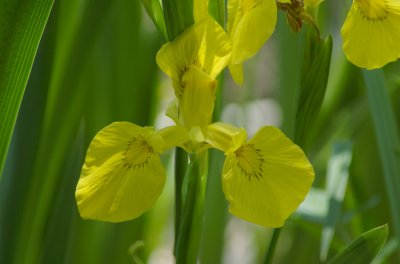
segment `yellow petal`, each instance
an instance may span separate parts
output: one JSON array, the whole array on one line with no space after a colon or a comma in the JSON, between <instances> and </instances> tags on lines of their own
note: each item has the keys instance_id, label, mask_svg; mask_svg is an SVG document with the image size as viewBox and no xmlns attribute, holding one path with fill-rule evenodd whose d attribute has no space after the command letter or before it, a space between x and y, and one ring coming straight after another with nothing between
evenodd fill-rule
<instances>
[{"instance_id":1,"label":"yellow petal","mask_svg":"<svg viewBox=\"0 0 400 264\"><path fill-rule=\"evenodd\" d=\"M181 146L182 148L183 143L187 142L190 138L189 131L185 128L181 126L170 126L160 130L158 133L164 140L165 144L164 145L166 150L176 146Z\"/></svg>"},{"instance_id":2,"label":"yellow petal","mask_svg":"<svg viewBox=\"0 0 400 264\"><path fill-rule=\"evenodd\" d=\"M190 66L196 66L211 78L215 79L218 74L225 68L229 61L231 50L231 45L228 37L224 30L215 20L208 16L207 18L189 28L173 41L165 44L158 53L156 59L158 64L162 71L166 73L172 80L175 91L177 97L181 99L183 94L183 89L182 78Z\"/></svg>"},{"instance_id":3,"label":"yellow petal","mask_svg":"<svg viewBox=\"0 0 400 264\"><path fill-rule=\"evenodd\" d=\"M253 223L268 227L279 227L283 225L285 221L296 209L303 200L311 187L314 177L313 169L302 150L285 136L279 129L272 127L263 127L248 143L244 144L234 152L228 155L224 164L223 173L223 188L226 198L230 204L230 212L236 216Z\"/></svg>"},{"instance_id":4,"label":"yellow petal","mask_svg":"<svg viewBox=\"0 0 400 264\"><path fill-rule=\"evenodd\" d=\"M160 161L159 150L164 148L162 138L149 127L140 127L127 122L117 122L106 127L99 132L92 141L89 147L75 194L80 214L83 218L114 222L126 221L138 217L152 206L162 191L165 180L165 171Z\"/></svg>"},{"instance_id":5,"label":"yellow petal","mask_svg":"<svg viewBox=\"0 0 400 264\"><path fill-rule=\"evenodd\" d=\"M247 135L246 131L242 128L238 128L228 124L220 122L216 122L208 126L206 132L206 141L213 147L223 151L227 154L231 153L235 151L246 141Z\"/></svg>"},{"instance_id":6,"label":"yellow petal","mask_svg":"<svg viewBox=\"0 0 400 264\"><path fill-rule=\"evenodd\" d=\"M239 64L230 64L229 66L229 70L233 79L237 84L242 85L243 83L243 78L244 80L243 73L243 64L241 63Z\"/></svg>"},{"instance_id":7,"label":"yellow petal","mask_svg":"<svg viewBox=\"0 0 400 264\"><path fill-rule=\"evenodd\" d=\"M193 0L193 12L194 20L195 22L199 22L203 19L207 17L208 13L208 0Z\"/></svg>"},{"instance_id":8,"label":"yellow petal","mask_svg":"<svg viewBox=\"0 0 400 264\"><path fill-rule=\"evenodd\" d=\"M258 52L274 31L277 19L277 8L275 0L236 0L232 1L229 1L228 10L228 35L232 42L232 49L231 64L239 64L253 56Z\"/></svg>"},{"instance_id":9,"label":"yellow petal","mask_svg":"<svg viewBox=\"0 0 400 264\"><path fill-rule=\"evenodd\" d=\"M182 82L184 86L183 96L180 102L184 123L185 126L189 129L194 126L198 126L203 127L208 125L211 121L214 108L215 94L217 84L216 80L212 79L198 68L194 66L190 66L186 73L182 78Z\"/></svg>"},{"instance_id":10,"label":"yellow petal","mask_svg":"<svg viewBox=\"0 0 400 264\"><path fill-rule=\"evenodd\" d=\"M362 68L373 69L382 67L389 62L397 60L400 56L400 2L396 0L389 0L385 1L379 0L361 0L354 1L348 14L341 31L343 40L343 49L348 60L357 66Z\"/></svg>"}]
</instances>

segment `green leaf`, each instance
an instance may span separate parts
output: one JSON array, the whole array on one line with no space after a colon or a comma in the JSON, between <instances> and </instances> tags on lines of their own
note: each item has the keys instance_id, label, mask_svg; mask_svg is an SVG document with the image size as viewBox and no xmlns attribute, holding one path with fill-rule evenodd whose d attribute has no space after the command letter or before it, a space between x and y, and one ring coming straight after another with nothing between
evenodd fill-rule
<instances>
[{"instance_id":1,"label":"green leaf","mask_svg":"<svg viewBox=\"0 0 400 264\"><path fill-rule=\"evenodd\" d=\"M186 1L188 0L162 0L164 15L168 38L171 42L174 39L186 29L194 23L193 12L193 0Z\"/></svg>"},{"instance_id":2,"label":"green leaf","mask_svg":"<svg viewBox=\"0 0 400 264\"><path fill-rule=\"evenodd\" d=\"M147 13L150 17L155 25L157 29L162 36L164 41L167 41L168 39L164 17L162 8L159 0L142 0L142 2L145 8Z\"/></svg>"},{"instance_id":3,"label":"green leaf","mask_svg":"<svg viewBox=\"0 0 400 264\"><path fill-rule=\"evenodd\" d=\"M2 171L5 160L21 102L41 37L50 13L54 0L3 0L0 4L0 114L0 176Z\"/></svg>"},{"instance_id":4,"label":"green leaf","mask_svg":"<svg viewBox=\"0 0 400 264\"><path fill-rule=\"evenodd\" d=\"M332 51L332 37L330 36L323 40L318 37L314 31L310 29L307 35L306 40L305 52L300 84L300 92L296 117L295 138L295 142L300 145L303 149L307 150L307 145L310 138L309 133L310 129L315 125L324 98L327 85L330 68L331 55Z\"/></svg>"},{"instance_id":5,"label":"green leaf","mask_svg":"<svg viewBox=\"0 0 400 264\"><path fill-rule=\"evenodd\" d=\"M331 260L328 264L348 264L346 263L359 264L370 263L376 256L384 245L387 239L388 235L388 225L384 225L373 229L363 234L355 240L348 246Z\"/></svg>"},{"instance_id":6,"label":"green leaf","mask_svg":"<svg viewBox=\"0 0 400 264\"><path fill-rule=\"evenodd\" d=\"M341 213L343 201L344 201L349 174L349 170L352 159L352 143L348 141L342 141L334 143L333 147L333 152L328 164L327 171L326 190L328 198L328 211L324 222L324 226L322 231L321 246L320 252L321 260L325 261L328 254L330 245L333 238L336 226L341 223Z\"/></svg>"},{"instance_id":7,"label":"green leaf","mask_svg":"<svg viewBox=\"0 0 400 264\"><path fill-rule=\"evenodd\" d=\"M398 188L400 185L400 142L399 133L394 113L390 102L384 77L381 70L368 71L364 70L363 73L367 91L368 101L372 117L375 131L375 135L377 140L379 153L383 169L384 178L388 195L394 227L396 233L396 237L400 240L400 189Z\"/></svg>"}]
</instances>

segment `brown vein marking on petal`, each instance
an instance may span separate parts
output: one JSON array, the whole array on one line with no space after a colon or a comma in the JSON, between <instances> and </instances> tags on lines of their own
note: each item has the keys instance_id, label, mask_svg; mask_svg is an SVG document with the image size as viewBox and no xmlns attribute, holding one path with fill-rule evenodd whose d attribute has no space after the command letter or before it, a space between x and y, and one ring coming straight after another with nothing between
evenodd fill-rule
<instances>
[{"instance_id":1,"label":"brown vein marking on petal","mask_svg":"<svg viewBox=\"0 0 400 264\"><path fill-rule=\"evenodd\" d=\"M362 16L364 20L366 20L370 22L382 22L384 21L388 18L390 9L387 0L354 0L354 3L357 11L359 11Z\"/></svg>"},{"instance_id":2,"label":"brown vein marking on petal","mask_svg":"<svg viewBox=\"0 0 400 264\"><path fill-rule=\"evenodd\" d=\"M263 169L265 161L261 153L261 150L256 148L253 144L245 144L234 152L236 156L237 164L242 173L247 177L249 181L254 178L260 180L263 178Z\"/></svg>"},{"instance_id":3,"label":"brown vein marking on petal","mask_svg":"<svg viewBox=\"0 0 400 264\"><path fill-rule=\"evenodd\" d=\"M131 169L135 169L144 167L148 167L148 163L150 159L154 153L153 147L149 144L143 136L139 136L137 137L132 137L127 143L124 154L124 158L122 164L123 168Z\"/></svg>"}]
</instances>

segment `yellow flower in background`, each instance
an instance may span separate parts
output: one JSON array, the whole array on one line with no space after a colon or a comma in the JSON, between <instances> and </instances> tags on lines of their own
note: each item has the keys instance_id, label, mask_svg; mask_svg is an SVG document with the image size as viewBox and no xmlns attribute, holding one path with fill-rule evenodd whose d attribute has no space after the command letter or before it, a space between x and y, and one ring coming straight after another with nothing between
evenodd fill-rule
<instances>
[{"instance_id":1,"label":"yellow flower in background","mask_svg":"<svg viewBox=\"0 0 400 264\"><path fill-rule=\"evenodd\" d=\"M226 158L223 168L222 182L224 194L230 205L229 210L233 215L253 223L268 227L281 227L285 221L297 208L304 199L311 187L314 177L314 171L303 151L291 141L278 129L274 127L262 127L250 141L246 141L246 133L244 129L239 129L223 123L216 123L209 126L207 141L211 144L225 152Z\"/></svg>"},{"instance_id":2,"label":"yellow flower in background","mask_svg":"<svg viewBox=\"0 0 400 264\"><path fill-rule=\"evenodd\" d=\"M359 67L369 69L379 68L390 62L397 60L400 56L400 1L396 0L354 0L341 31L343 40L343 46L344 52L349 61Z\"/></svg>"},{"instance_id":3,"label":"yellow flower in background","mask_svg":"<svg viewBox=\"0 0 400 264\"><path fill-rule=\"evenodd\" d=\"M227 29L229 37L232 43L232 53L229 68L233 79L239 84L243 84L243 63L256 54L270 37L275 29L277 18L277 8L275 0L230 0L228 3L228 16Z\"/></svg>"}]
</instances>

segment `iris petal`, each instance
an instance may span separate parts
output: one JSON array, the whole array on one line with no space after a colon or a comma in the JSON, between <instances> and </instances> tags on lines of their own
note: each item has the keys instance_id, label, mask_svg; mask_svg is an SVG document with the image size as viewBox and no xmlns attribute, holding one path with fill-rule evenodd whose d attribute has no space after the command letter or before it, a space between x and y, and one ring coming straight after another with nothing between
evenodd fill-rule
<instances>
[{"instance_id":1,"label":"iris petal","mask_svg":"<svg viewBox=\"0 0 400 264\"><path fill-rule=\"evenodd\" d=\"M163 148L163 139L149 127L140 127L127 122L116 122L102 129L95 137L89 147L76 191L76 198L80 215L84 218L113 222L119 222L137 218L151 207L159 196L165 183L165 171L160 161L159 150Z\"/></svg>"},{"instance_id":2,"label":"iris petal","mask_svg":"<svg viewBox=\"0 0 400 264\"><path fill-rule=\"evenodd\" d=\"M389 62L397 60L400 56L400 2L393 0L355 0L352 5L342 28L341 32L343 40L343 47L346 57L354 64L359 67L369 69L373 69L382 67Z\"/></svg>"},{"instance_id":3,"label":"iris petal","mask_svg":"<svg viewBox=\"0 0 400 264\"><path fill-rule=\"evenodd\" d=\"M285 136L279 129L272 127L264 127L255 135L253 139L243 145L232 153L228 154L223 169L223 188L226 198L230 204L230 212L234 215L245 220L267 227L279 227L283 225L285 221L296 209L303 200L311 187L314 177L313 169L302 150Z\"/></svg>"}]
</instances>

